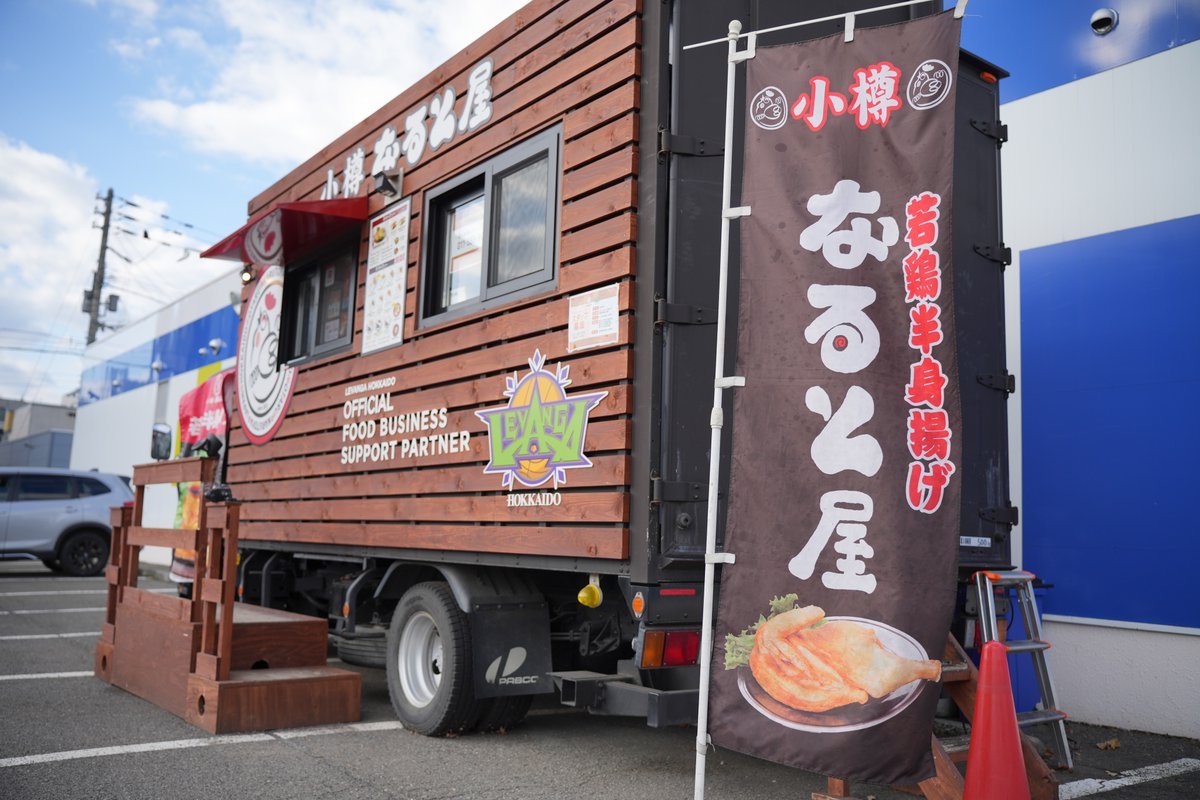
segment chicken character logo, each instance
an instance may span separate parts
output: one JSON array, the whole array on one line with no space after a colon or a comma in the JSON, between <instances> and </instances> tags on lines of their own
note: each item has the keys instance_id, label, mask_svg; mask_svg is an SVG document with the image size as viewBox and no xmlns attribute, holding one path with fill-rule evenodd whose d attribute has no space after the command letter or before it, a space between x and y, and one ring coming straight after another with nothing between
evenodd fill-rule
<instances>
[{"instance_id":1,"label":"chicken character logo","mask_svg":"<svg viewBox=\"0 0 1200 800\"><path fill-rule=\"evenodd\" d=\"M529 362L530 372L519 379L515 374L507 378L504 396L510 399L504 407L474 412L487 425L491 457L483 472L490 474L501 473L503 487L513 489L515 481L526 487L539 488L552 481L555 489L567 480L567 470L593 466L583 451L589 414L607 395L607 391L582 395L567 396L565 389L571 383L568 366L560 364L554 372L545 369L545 356L537 350Z\"/></svg>"},{"instance_id":2,"label":"chicken character logo","mask_svg":"<svg viewBox=\"0 0 1200 800\"><path fill-rule=\"evenodd\" d=\"M270 440L279 428L291 398L296 376L295 367L286 366L278 367L280 322L282 307L283 267L273 266L264 270L244 311L237 361L237 383L239 404L244 430L249 440L255 444L262 444Z\"/></svg>"},{"instance_id":3,"label":"chicken character logo","mask_svg":"<svg viewBox=\"0 0 1200 800\"><path fill-rule=\"evenodd\" d=\"M245 239L246 255L252 263L270 265L276 264L282 254L282 248L283 240L281 222L281 212L277 209L255 223L248 233Z\"/></svg>"},{"instance_id":4,"label":"chicken character logo","mask_svg":"<svg viewBox=\"0 0 1200 800\"><path fill-rule=\"evenodd\" d=\"M758 92L752 100L750 108L751 118L755 125L766 130L774 130L783 126L787 120L787 100L781 89L774 86L768 86Z\"/></svg>"},{"instance_id":5,"label":"chicken character logo","mask_svg":"<svg viewBox=\"0 0 1200 800\"><path fill-rule=\"evenodd\" d=\"M949 95L953 82L953 70L944 62L937 59L928 59L918 66L911 76L907 88L907 97L910 107L919 110L925 110L937 106Z\"/></svg>"}]
</instances>

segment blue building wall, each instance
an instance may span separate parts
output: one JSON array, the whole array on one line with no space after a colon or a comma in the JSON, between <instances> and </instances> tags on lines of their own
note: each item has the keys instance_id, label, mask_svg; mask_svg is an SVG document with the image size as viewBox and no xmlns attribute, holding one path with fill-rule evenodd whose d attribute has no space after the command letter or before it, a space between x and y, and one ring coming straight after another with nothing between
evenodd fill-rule
<instances>
[{"instance_id":1,"label":"blue building wall","mask_svg":"<svg viewBox=\"0 0 1200 800\"><path fill-rule=\"evenodd\" d=\"M83 406L200 368L219 359L212 353L201 354L200 349L206 347L211 340L220 338L225 344L220 357L227 357L233 353L237 343L239 319L232 306L224 306L218 310L85 370L82 375L79 404ZM152 366L156 361L164 365L160 371L154 373Z\"/></svg>"},{"instance_id":2,"label":"blue building wall","mask_svg":"<svg viewBox=\"0 0 1200 800\"><path fill-rule=\"evenodd\" d=\"M1200 591L1189 574L1200 561L1200 525L1192 503L1200 439L1200 315L1196 310L1200 279L1195 247L1200 238L1200 215L1022 251L1021 304L1023 382L1025 566L1055 584L1046 597L1044 612L1052 614L1200 628Z\"/></svg>"},{"instance_id":3,"label":"blue building wall","mask_svg":"<svg viewBox=\"0 0 1200 800\"><path fill-rule=\"evenodd\" d=\"M1200 0L969 0L963 32L963 47L1009 71L1012 75L1001 83L1001 99L1006 102L1074 81L1189 42L1200 40ZM1091 13L1104 6L1118 11L1118 26L1106 36L1098 37L1090 30ZM946 7L953 7L953 0L946 0Z\"/></svg>"}]
</instances>

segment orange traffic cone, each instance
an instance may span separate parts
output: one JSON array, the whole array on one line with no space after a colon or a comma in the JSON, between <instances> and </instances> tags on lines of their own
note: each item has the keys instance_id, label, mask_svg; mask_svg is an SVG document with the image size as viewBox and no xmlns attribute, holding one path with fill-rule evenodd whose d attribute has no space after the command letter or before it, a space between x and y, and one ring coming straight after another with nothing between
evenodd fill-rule
<instances>
[{"instance_id":1,"label":"orange traffic cone","mask_svg":"<svg viewBox=\"0 0 1200 800\"><path fill-rule=\"evenodd\" d=\"M1026 800L1030 799L1006 657L1007 649L1001 642L994 641L983 644L963 800Z\"/></svg>"}]
</instances>

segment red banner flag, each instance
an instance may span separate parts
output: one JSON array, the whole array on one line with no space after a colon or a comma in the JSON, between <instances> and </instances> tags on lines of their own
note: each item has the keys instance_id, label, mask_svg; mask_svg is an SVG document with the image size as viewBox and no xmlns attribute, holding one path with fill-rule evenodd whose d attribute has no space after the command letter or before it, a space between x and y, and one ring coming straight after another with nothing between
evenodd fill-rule
<instances>
[{"instance_id":1,"label":"red banner flag","mask_svg":"<svg viewBox=\"0 0 1200 800\"><path fill-rule=\"evenodd\" d=\"M839 778L887 784L913 784L934 774L929 741L940 684L940 661L954 605L961 483L956 476L961 433L953 296L951 196L959 22L949 12L897 25L858 30L852 43L839 36L759 50L747 67L742 201L753 213L742 220L737 373L747 380L735 396L726 549L738 558L722 572L710 710L712 737L718 745Z\"/></svg>"}]
</instances>

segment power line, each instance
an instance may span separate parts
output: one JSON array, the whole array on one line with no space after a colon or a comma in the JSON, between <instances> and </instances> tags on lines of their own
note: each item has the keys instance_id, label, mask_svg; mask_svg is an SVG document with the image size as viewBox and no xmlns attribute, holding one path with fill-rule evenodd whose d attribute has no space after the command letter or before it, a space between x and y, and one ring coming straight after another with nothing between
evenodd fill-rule
<instances>
[{"instance_id":1,"label":"power line","mask_svg":"<svg viewBox=\"0 0 1200 800\"><path fill-rule=\"evenodd\" d=\"M50 331L38 331L26 329L6 327L0 327L0 333L20 334L41 337L48 337L52 335Z\"/></svg>"},{"instance_id":2,"label":"power line","mask_svg":"<svg viewBox=\"0 0 1200 800\"><path fill-rule=\"evenodd\" d=\"M0 350L31 352L68 355L82 356L84 352L83 349L46 347L39 347L19 345L8 345L0 344Z\"/></svg>"},{"instance_id":3,"label":"power line","mask_svg":"<svg viewBox=\"0 0 1200 800\"><path fill-rule=\"evenodd\" d=\"M144 292L136 290L126 285L109 282L110 286L123 292L135 295L151 301L161 302L162 298L153 296Z\"/></svg>"},{"instance_id":4,"label":"power line","mask_svg":"<svg viewBox=\"0 0 1200 800\"><path fill-rule=\"evenodd\" d=\"M199 253L206 249L209 245L201 244L194 245L175 241L169 241L151 236L149 230L145 229L140 233L121 226L113 225L112 230L118 233L123 234L139 239L170 247L181 249L186 253L194 252ZM172 234L187 238L189 236L182 232L167 229L163 229L165 233Z\"/></svg>"},{"instance_id":5,"label":"power line","mask_svg":"<svg viewBox=\"0 0 1200 800\"><path fill-rule=\"evenodd\" d=\"M219 234L201 227L161 213L156 214L163 219L192 230L201 231L213 236L218 236ZM127 206L134 208L142 209L142 207L133 201L118 196L118 199Z\"/></svg>"}]
</instances>

